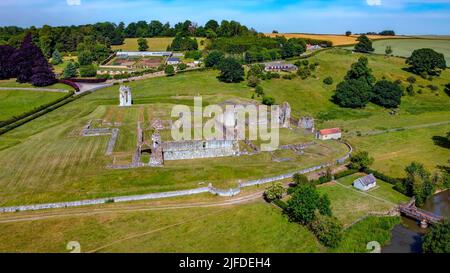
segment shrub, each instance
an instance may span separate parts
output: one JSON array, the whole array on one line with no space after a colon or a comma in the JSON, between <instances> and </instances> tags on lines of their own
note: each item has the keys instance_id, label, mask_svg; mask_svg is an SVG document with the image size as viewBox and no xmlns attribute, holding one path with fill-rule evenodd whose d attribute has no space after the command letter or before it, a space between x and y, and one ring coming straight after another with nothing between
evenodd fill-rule
<instances>
[{"instance_id":1,"label":"shrub","mask_svg":"<svg viewBox=\"0 0 450 273\"><path fill-rule=\"evenodd\" d=\"M263 96L264 96L264 92L263 87L262 87L258 85L257 87L256 85L255 92L256 93L258 97Z\"/></svg>"},{"instance_id":2,"label":"shrub","mask_svg":"<svg viewBox=\"0 0 450 273\"><path fill-rule=\"evenodd\" d=\"M184 63L180 63L177 67L178 70L182 70L181 71L186 69L187 67L188 66Z\"/></svg>"},{"instance_id":3,"label":"shrub","mask_svg":"<svg viewBox=\"0 0 450 273\"><path fill-rule=\"evenodd\" d=\"M336 180L347 176L352 175L359 172L359 170L351 169L350 169L334 174L334 177Z\"/></svg>"},{"instance_id":4,"label":"shrub","mask_svg":"<svg viewBox=\"0 0 450 273\"><path fill-rule=\"evenodd\" d=\"M79 70L80 72L80 76L83 77L95 77L97 75L97 71L95 67L91 64L92 65L81 66Z\"/></svg>"},{"instance_id":5,"label":"shrub","mask_svg":"<svg viewBox=\"0 0 450 273\"><path fill-rule=\"evenodd\" d=\"M334 248L338 246L342 239L342 234L343 227L341 223L339 222L337 218L328 216L324 216L317 213L315 221L314 219L309 226L311 230L317 238L324 246Z\"/></svg>"},{"instance_id":6,"label":"shrub","mask_svg":"<svg viewBox=\"0 0 450 273\"><path fill-rule=\"evenodd\" d=\"M439 90L438 86L432 85L427 85L427 86L430 90L434 92L435 91Z\"/></svg>"},{"instance_id":7,"label":"shrub","mask_svg":"<svg viewBox=\"0 0 450 273\"><path fill-rule=\"evenodd\" d=\"M291 80L295 78L295 74L289 73L290 74L286 74L281 77L284 79Z\"/></svg>"},{"instance_id":8,"label":"shrub","mask_svg":"<svg viewBox=\"0 0 450 273\"><path fill-rule=\"evenodd\" d=\"M281 199L282 198L285 191L284 187L280 184L282 183L277 183L273 185L269 187L268 187L264 193L264 196L267 201L271 202L277 199Z\"/></svg>"},{"instance_id":9,"label":"shrub","mask_svg":"<svg viewBox=\"0 0 450 273\"><path fill-rule=\"evenodd\" d=\"M374 159L371 157L370 157L368 152L366 151L361 151L357 153L351 155L350 159L350 163L349 165L351 169L358 170L362 170L368 168L372 163L373 165Z\"/></svg>"},{"instance_id":10,"label":"shrub","mask_svg":"<svg viewBox=\"0 0 450 273\"><path fill-rule=\"evenodd\" d=\"M417 83L415 82L417 81L415 77L411 76L407 78L407 81L411 84Z\"/></svg>"},{"instance_id":11,"label":"shrub","mask_svg":"<svg viewBox=\"0 0 450 273\"><path fill-rule=\"evenodd\" d=\"M271 97L263 97L262 104L269 106L275 105L275 99Z\"/></svg>"},{"instance_id":12,"label":"shrub","mask_svg":"<svg viewBox=\"0 0 450 273\"><path fill-rule=\"evenodd\" d=\"M333 82L333 78L329 76L330 77L325 78L323 81L324 84L328 85L332 85L334 81Z\"/></svg>"},{"instance_id":13,"label":"shrub","mask_svg":"<svg viewBox=\"0 0 450 273\"><path fill-rule=\"evenodd\" d=\"M168 76L173 76L175 75L175 71L174 66L170 65L168 65L164 70L165 74Z\"/></svg>"},{"instance_id":14,"label":"shrub","mask_svg":"<svg viewBox=\"0 0 450 273\"><path fill-rule=\"evenodd\" d=\"M297 185L301 185L310 183L309 182L309 180L306 175L298 173L295 173L293 177L293 182Z\"/></svg>"}]
</instances>

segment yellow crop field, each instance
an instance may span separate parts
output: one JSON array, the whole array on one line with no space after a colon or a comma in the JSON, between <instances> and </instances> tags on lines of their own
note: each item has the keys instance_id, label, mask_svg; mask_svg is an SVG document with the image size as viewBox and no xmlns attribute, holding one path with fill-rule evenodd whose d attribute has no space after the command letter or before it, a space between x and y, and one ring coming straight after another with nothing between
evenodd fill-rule
<instances>
[{"instance_id":1,"label":"yellow crop field","mask_svg":"<svg viewBox=\"0 0 450 273\"><path fill-rule=\"evenodd\" d=\"M276 34L270 33L265 36L274 37L279 36L283 36L289 39L292 38L303 38L323 40L327 40L332 42L334 47L335 46L348 45L355 44L357 39L360 35L354 35L348 36L344 35L322 34L293 34L289 33L281 34ZM387 39L408 38L403 36L390 36L372 35L368 35L369 39L373 40L382 39Z\"/></svg>"}]
</instances>

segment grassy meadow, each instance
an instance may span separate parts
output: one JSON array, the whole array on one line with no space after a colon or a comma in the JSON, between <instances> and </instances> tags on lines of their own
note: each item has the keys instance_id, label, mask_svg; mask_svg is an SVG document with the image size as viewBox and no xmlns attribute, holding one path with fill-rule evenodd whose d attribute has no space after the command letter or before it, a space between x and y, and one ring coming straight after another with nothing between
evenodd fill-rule
<instances>
[{"instance_id":1,"label":"grassy meadow","mask_svg":"<svg viewBox=\"0 0 450 273\"><path fill-rule=\"evenodd\" d=\"M387 46L391 46L393 51L393 55L403 57L407 57L411 56L412 52L417 49L426 48L431 48L440 53L444 54L448 66L450 66L450 40L446 39L435 39L437 40L429 39L389 39L387 40L373 41L373 46L375 49L375 53L380 54L385 54L385 50ZM352 47L348 47L348 49L352 49Z\"/></svg>"},{"instance_id":2,"label":"grassy meadow","mask_svg":"<svg viewBox=\"0 0 450 273\"><path fill-rule=\"evenodd\" d=\"M66 95L65 93L53 92L43 92L15 90L0 90L0 121L8 119L26 112L28 112L38 107L52 102Z\"/></svg>"},{"instance_id":3,"label":"grassy meadow","mask_svg":"<svg viewBox=\"0 0 450 273\"><path fill-rule=\"evenodd\" d=\"M328 249L322 246L311 232L303 226L292 222L276 207L260 200L250 203L232 206L151 211L110 212L94 215L58 217L36 221L30 221L0 224L0 252L69 252L65 245L70 241L80 242L82 252L151 252L192 252L199 253L218 252L299 253L332 252L339 250L343 252L366 252L365 245L372 240L384 243L389 240L389 231L397 222L397 218L385 217L371 217L362 220L345 231L343 240L338 249ZM378 204L377 200L366 198L356 211L348 210L349 217L340 212L340 206L349 203L340 196L332 200L335 204L332 209L340 221L347 223L363 215L362 206L367 206L366 212L374 208L383 211L389 206ZM351 200L359 202L363 199L356 194L351 193ZM336 185L344 193L349 190ZM324 192L332 190L320 188Z\"/></svg>"}]
</instances>

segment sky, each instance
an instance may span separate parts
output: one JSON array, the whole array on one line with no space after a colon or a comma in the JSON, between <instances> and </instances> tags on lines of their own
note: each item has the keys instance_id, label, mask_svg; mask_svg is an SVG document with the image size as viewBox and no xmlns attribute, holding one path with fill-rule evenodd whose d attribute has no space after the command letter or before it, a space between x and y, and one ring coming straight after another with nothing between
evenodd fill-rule
<instances>
[{"instance_id":1,"label":"sky","mask_svg":"<svg viewBox=\"0 0 450 273\"><path fill-rule=\"evenodd\" d=\"M0 0L0 26L18 25L23 27L49 25L53 26L86 24L107 21L118 23L122 21L126 23L142 20L148 21L157 20L173 24L188 19L202 25L210 19L221 20L235 20L255 29L260 32L270 32L274 29L280 32L311 33L343 33L348 30L358 33L371 31L393 30L400 34L450 34L450 0L46 0L45 0Z\"/></svg>"}]
</instances>

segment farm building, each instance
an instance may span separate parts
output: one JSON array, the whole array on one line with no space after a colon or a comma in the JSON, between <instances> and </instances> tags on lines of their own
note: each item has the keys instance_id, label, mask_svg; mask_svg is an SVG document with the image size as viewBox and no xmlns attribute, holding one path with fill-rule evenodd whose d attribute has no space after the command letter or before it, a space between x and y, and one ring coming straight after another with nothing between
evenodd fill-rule
<instances>
[{"instance_id":1,"label":"farm building","mask_svg":"<svg viewBox=\"0 0 450 273\"><path fill-rule=\"evenodd\" d=\"M329 140L333 139L337 140L342 138L342 133L341 129L337 128L331 128L333 129L328 129L320 130L317 134L317 139L324 140Z\"/></svg>"},{"instance_id":2,"label":"farm building","mask_svg":"<svg viewBox=\"0 0 450 273\"><path fill-rule=\"evenodd\" d=\"M292 64L283 62L268 62L270 63L265 63L265 71L275 72L286 71L286 72L290 72L298 70L298 67Z\"/></svg>"},{"instance_id":3,"label":"farm building","mask_svg":"<svg viewBox=\"0 0 450 273\"><path fill-rule=\"evenodd\" d=\"M373 174L372 174L365 176L358 179L354 181L353 186L358 189L363 191L367 191L375 187L376 187L376 179Z\"/></svg>"},{"instance_id":4,"label":"farm building","mask_svg":"<svg viewBox=\"0 0 450 273\"><path fill-rule=\"evenodd\" d=\"M308 44L307 46L307 50L311 51L318 50L322 49L323 48L319 45L314 45Z\"/></svg>"},{"instance_id":5,"label":"farm building","mask_svg":"<svg viewBox=\"0 0 450 273\"><path fill-rule=\"evenodd\" d=\"M180 63L180 59L179 58L171 57L172 58L168 58L167 63L169 65L178 65Z\"/></svg>"},{"instance_id":6,"label":"farm building","mask_svg":"<svg viewBox=\"0 0 450 273\"><path fill-rule=\"evenodd\" d=\"M139 52L131 52L123 51L121 52L117 52L117 57L119 58L138 57L168 57L172 56L173 53L171 52L151 52L147 51Z\"/></svg>"}]
</instances>

